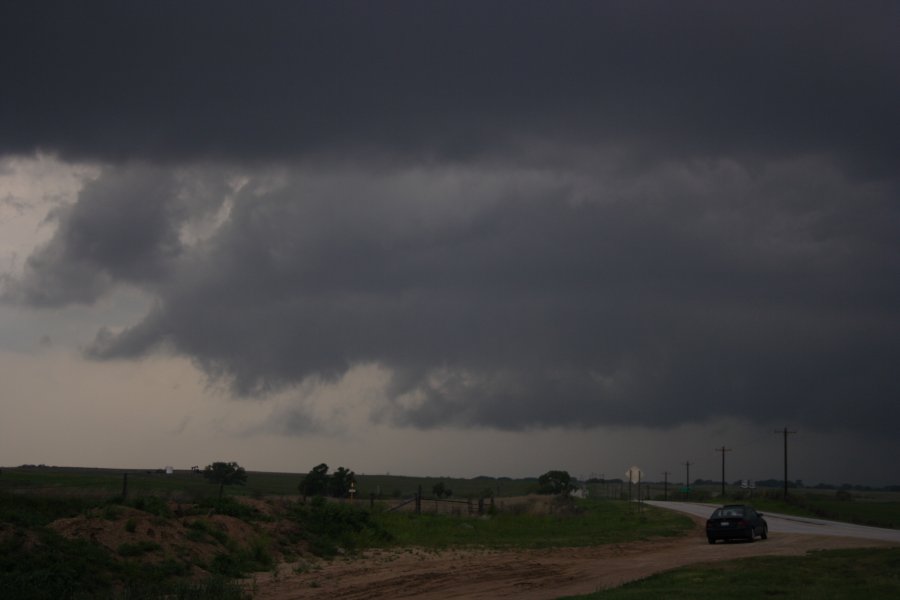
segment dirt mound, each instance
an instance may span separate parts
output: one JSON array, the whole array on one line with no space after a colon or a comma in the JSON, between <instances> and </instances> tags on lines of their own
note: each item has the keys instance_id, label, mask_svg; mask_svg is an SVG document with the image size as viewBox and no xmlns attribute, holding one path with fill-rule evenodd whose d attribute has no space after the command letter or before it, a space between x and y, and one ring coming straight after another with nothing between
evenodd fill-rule
<instances>
[{"instance_id":1,"label":"dirt mound","mask_svg":"<svg viewBox=\"0 0 900 600\"><path fill-rule=\"evenodd\" d=\"M226 554L237 548L250 547L266 533L262 528L233 517L222 515L186 515L175 517L162 517L132 508L116 506L112 508L96 509L80 516L56 520L48 526L65 537L72 539L87 539L105 547L121 558L151 563L174 560L182 563L198 574L205 572L218 554ZM181 505L178 512L185 513L190 506Z\"/></svg>"}]
</instances>

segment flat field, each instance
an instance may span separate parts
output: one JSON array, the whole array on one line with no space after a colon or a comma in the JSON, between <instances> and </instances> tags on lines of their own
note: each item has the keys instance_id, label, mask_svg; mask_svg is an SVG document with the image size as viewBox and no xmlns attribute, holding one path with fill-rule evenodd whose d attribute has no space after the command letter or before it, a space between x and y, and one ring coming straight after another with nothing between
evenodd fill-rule
<instances>
[{"instance_id":1,"label":"flat field","mask_svg":"<svg viewBox=\"0 0 900 600\"><path fill-rule=\"evenodd\" d=\"M664 575L622 590L631 597L658 597L662 585L684 586L685 577L695 585L695 597L718 595L746 573L775 573L776 588L789 597L811 578L843 572L836 567L842 560L856 591L873 598L900 596L895 574L900 572L896 550L884 550L889 544L813 535L779 535L755 544L707 544L697 521L675 513L620 501L618 492L582 500L527 495L536 481L484 478L466 480L432 477L358 476L358 501L301 500L295 491L303 474L249 472L247 486L227 488L223 500L215 499L219 488L191 471L128 470L35 467L3 469L0 475L0 598L253 598L277 600L300 598L549 598L611 589L660 572L687 566L694 570ZM421 515L397 510L420 486L426 497L438 481L453 491L449 510L437 510L438 501L424 500ZM855 515L894 515L896 498L871 496L839 500L842 507L860 507ZM858 548L872 546L857 553L831 555L809 551ZM846 589L836 580L826 591L831 592ZM475 512L478 498L493 496ZM745 562L758 555L774 562ZM824 503L838 500L826 494L816 498ZM800 579L785 576L792 571L803 574ZM127 497L121 497L127 472Z\"/></svg>"}]
</instances>

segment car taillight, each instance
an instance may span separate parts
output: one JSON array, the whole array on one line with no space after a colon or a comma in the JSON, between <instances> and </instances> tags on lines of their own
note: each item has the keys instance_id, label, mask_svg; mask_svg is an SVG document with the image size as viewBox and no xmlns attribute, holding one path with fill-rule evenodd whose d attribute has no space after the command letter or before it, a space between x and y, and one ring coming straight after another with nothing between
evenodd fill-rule
<instances>
[{"instance_id":1,"label":"car taillight","mask_svg":"<svg viewBox=\"0 0 900 600\"><path fill-rule=\"evenodd\" d=\"M711 520L707 520L706 525L707 530L713 526L713 522Z\"/></svg>"},{"instance_id":2,"label":"car taillight","mask_svg":"<svg viewBox=\"0 0 900 600\"><path fill-rule=\"evenodd\" d=\"M741 527L747 527L749 526L749 522L743 519L741 519L738 524L740 528Z\"/></svg>"}]
</instances>

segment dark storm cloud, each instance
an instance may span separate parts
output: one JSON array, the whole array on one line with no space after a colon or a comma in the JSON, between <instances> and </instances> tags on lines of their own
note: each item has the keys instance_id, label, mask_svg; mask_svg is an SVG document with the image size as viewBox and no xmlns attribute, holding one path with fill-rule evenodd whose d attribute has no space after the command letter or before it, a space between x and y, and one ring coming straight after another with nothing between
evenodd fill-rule
<instances>
[{"instance_id":1,"label":"dark storm cloud","mask_svg":"<svg viewBox=\"0 0 900 600\"><path fill-rule=\"evenodd\" d=\"M900 52L896 34L898 11L896 2L489 2L131 2L118 0L81 5L69 2L6 2L0 10L0 63L5 81L0 101L0 152L60 151L64 156L117 161L130 156L168 162L199 156L247 160L352 152L404 158L469 158L491 152L508 153L524 138L628 143L639 148L640 156L825 153L845 155L866 171L893 169L897 162Z\"/></svg>"},{"instance_id":2,"label":"dark storm cloud","mask_svg":"<svg viewBox=\"0 0 900 600\"><path fill-rule=\"evenodd\" d=\"M61 306L73 303L92 303L109 290L115 281L147 285L165 279L171 264L181 253L180 231L186 224L201 218L217 207L224 197L226 187L205 191L200 183L186 184L176 171L133 166L109 172L85 186L74 205L57 209L47 218L59 223L51 241L28 257L23 274L17 281L6 276L3 297L38 306Z\"/></svg>"},{"instance_id":3,"label":"dark storm cloud","mask_svg":"<svg viewBox=\"0 0 900 600\"><path fill-rule=\"evenodd\" d=\"M117 335L101 333L90 350L96 358L137 357L163 346L191 356L212 375L227 378L239 395L259 395L309 379L336 380L355 365L377 363L392 371L387 404L374 409L375 416L424 427L451 423L512 428L547 425L672 424L718 416L741 416L765 421L774 415L829 426L888 423L877 415L896 412L887 402L900 390L892 371L900 355L900 290L898 241L889 233L900 221L895 199L880 188L868 189L829 172L829 165L815 163L751 175L731 164L642 172L638 180L603 178L573 184L565 174L509 170L408 173L307 172L280 179L280 189L261 191L252 180L241 190L227 222L214 237L192 248L147 318ZM852 400L852 416L842 409Z\"/></svg>"},{"instance_id":4,"label":"dark storm cloud","mask_svg":"<svg viewBox=\"0 0 900 600\"><path fill-rule=\"evenodd\" d=\"M144 318L123 331L102 330L88 350L95 359L140 357L160 348L182 353L245 397L338 379L356 365L379 365L391 376L383 402L371 408L373 417L423 427L453 424L509 428L619 424L671 425L722 416L887 431L900 415L895 365L900 363L900 218L897 178L900 90L896 3L483 2L279 3L4 3L0 55L6 85L0 97L0 153L47 152L105 163L105 170L58 219L55 236L31 257L22 277L5 280L6 299L47 306L93 301L122 282L146 290L157 302ZM282 426L306 431L319 423L298 406Z\"/></svg>"}]
</instances>

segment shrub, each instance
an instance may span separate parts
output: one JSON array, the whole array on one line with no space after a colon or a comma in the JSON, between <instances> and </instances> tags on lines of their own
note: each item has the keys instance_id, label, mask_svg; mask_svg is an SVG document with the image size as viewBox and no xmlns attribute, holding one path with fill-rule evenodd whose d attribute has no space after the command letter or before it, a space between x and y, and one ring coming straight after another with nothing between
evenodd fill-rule
<instances>
[{"instance_id":1,"label":"shrub","mask_svg":"<svg viewBox=\"0 0 900 600\"><path fill-rule=\"evenodd\" d=\"M217 514L225 515L245 520L266 520L266 517L256 508L243 503L232 497L226 496L220 499L215 499L205 498L197 503L196 513L208 514L211 511Z\"/></svg>"},{"instance_id":2,"label":"shrub","mask_svg":"<svg viewBox=\"0 0 900 600\"><path fill-rule=\"evenodd\" d=\"M304 536L310 545L310 550L315 554L321 556L335 556L341 549L353 552L361 547L365 547L376 541L384 541L390 539L391 535L372 519L368 512L350 505L328 501L321 497L316 497L307 505L297 505L291 516L301 527Z\"/></svg>"},{"instance_id":3,"label":"shrub","mask_svg":"<svg viewBox=\"0 0 900 600\"><path fill-rule=\"evenodd\" d=\"M213 538L223 545L227 544L228 540L227 533L219 529L209 522L204 520L197 519L187 525L189 529L188 538L194 541L204 541L207 535Z\"/></svg>"},{"instance_id":4,"label":"shrub","mask_svg":"<svg viewBox=\"0 0 900 600\"><path fill-rule=\"evenodd\" d=\"M117 565L107 550L96 544L83 540L69 540L51 531L42 531L36 544L29 546L25 544L25 536L10 536L0 544L0 597L25 600L43 598L98 597L108 592L112 583L111 573L117 569Z\"/></svg>"},{"instance_id":5,"label":"shrub","mask_svg":"<svg viewBox=\"0 0 900 600\"><path fill-rule=\"evenodd\" d=\"M210 571L215 574L229 577L238 578L243 575L240 563L237 557L229 553L219 553L214 557L210 567Z\"/></svg>"},{"instance_id":6,"label":"shrub","mask_svg":"<svg viewBox=\"0 0 900 600\"><path fill-rule=\"evenodd\" d=\"M156 496L142 496L133 500L130 504L133 508L161 517L168 518L172 516L172 512L169 508L168 503L164 500Z\"/></svg>"},{"instance_id":7,"label":"shrub","mask_svg":"<svg viewBox=\"0 0 900 600\"><path fill-rule=\"evenodd\" d=\"M158 543L150 541L142 541L134 543L122 543L117 549L118 554L123 557L134 557L162 549Z\"/></svg>"}]
</instances>

